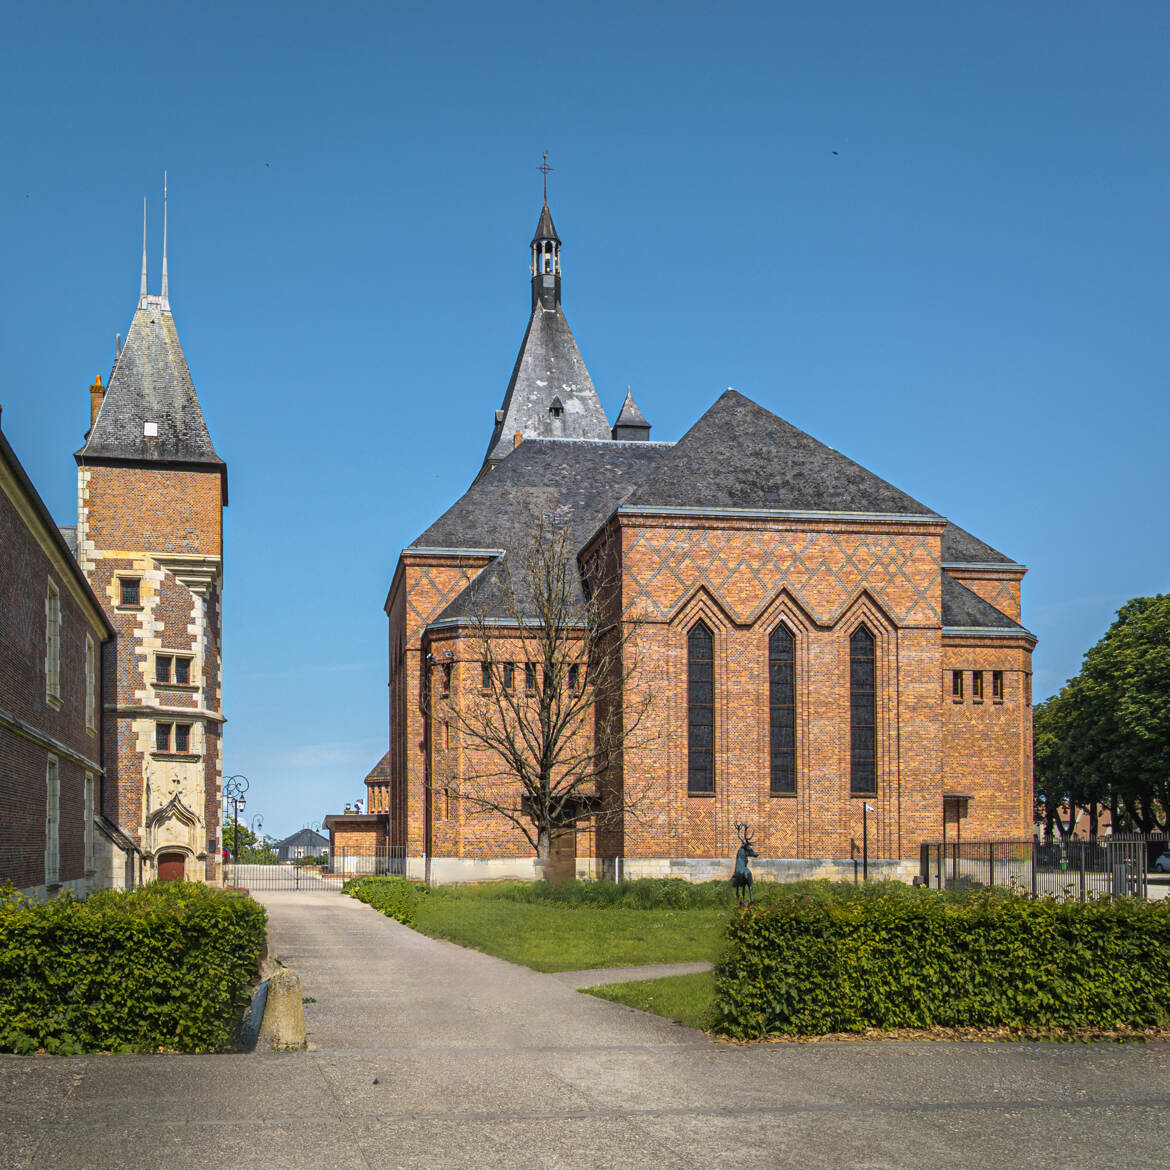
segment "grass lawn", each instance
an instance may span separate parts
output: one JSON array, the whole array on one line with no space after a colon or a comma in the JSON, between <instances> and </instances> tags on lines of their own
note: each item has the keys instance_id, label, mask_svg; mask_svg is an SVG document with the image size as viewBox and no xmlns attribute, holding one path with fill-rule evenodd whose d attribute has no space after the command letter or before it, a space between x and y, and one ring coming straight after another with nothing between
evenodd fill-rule
<instances>
[{"instance_id":1,"label":"grass lawn","mask_svg":"<svg viewBox=\"0 0 1170 1170\"><path fill-rule=\"evenodd\" d=\"M490 888L472 889L445 888L419 900L414 928L427 935L451 941L544 972L717 959L729 914L728 910L712 908L664 908L638 909L613 906L563 905L490 898Z\"/></svg>"},{"instance_id":2,"label":"grass lawn","mask_svg":"<svg viewBox=\"0 0 1170 1170\"><path fill-rule=\"evenodd\" d=\"M710 1013L715 991L714 975L711 971L656 979L606 985L585 989L586 993L607 1000L678 1021L685 1026L701 1030L710 1026Z\"/></svg>"}]
</instances>

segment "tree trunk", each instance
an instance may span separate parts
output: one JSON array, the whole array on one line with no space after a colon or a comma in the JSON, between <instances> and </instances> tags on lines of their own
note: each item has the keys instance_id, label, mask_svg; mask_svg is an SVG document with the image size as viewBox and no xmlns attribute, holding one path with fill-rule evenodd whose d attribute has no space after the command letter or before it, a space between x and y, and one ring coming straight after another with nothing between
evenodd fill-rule
<instances>
[{"instance_id":1,"label":"tree trunk","mask_svg":"<svg viewBox=\"0 0 1170 1170\"><path fill-rule=\"evenodd\" d=\"M537 854L535 862L535 871L537 880L550 881L551 833L548 827L543 826L538 829L537 838Z\"/></svg>"}]
</instances>

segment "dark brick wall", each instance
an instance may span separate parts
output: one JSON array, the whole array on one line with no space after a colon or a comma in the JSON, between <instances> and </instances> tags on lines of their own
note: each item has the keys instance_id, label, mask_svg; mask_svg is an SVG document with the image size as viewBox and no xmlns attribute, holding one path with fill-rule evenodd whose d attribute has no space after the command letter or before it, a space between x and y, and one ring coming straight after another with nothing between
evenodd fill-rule
<instances>
[{"instance_id":1,"label":"dark brick wall","mask_svg":"<svg viewBox=\"0 0 1170 1170\"><path fill-rule=\"evenodd\" d=\"M0 707L29 727L98 765L102 764L99 731L86 727L86 635L93 639L96 667L100 667L104 630L80 603L74 593L79 587L65 567L48 554L6 492L0 490L0 547L3 551L0 581ZM20 889L44 883L44 869L47 762L50 748L0 726L0 851L0 882L12 880ZM60 882L84 878L84 766L56 751L60 784ZM46 598L50 579L58 587L60 604L59 706L46 693ZM95 710L100 713L102 697L102 671L95 668Z\"/></svg>"}]
</instances>

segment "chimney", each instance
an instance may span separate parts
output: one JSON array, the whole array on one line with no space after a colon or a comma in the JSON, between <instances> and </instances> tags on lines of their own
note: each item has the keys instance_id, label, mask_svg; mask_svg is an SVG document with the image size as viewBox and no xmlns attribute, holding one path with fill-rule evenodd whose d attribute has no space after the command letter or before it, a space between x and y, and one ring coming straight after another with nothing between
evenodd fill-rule
<instances>
[{"instance_id":1,"label":"chimney","mask_svg":"<svg viewBox=\"0 0 1170 1170\"><path fill-rule=\"evenodd\" d=\"M522 434L521 430L517 429L514 434L513 445L514 449L520 445L522 441Z\"/></svg>"},{"instance_id":2,"label":"chimney","mask_svg":"<svg viewBox=\"0 0 1170 1170\"><path fill-rule=\"evenodd\" d=\"M91 414L90 429L95 423L103 401L105 392L105 388L102 383L101 375L98 374L94 383L90 388L91 406Z\"/></svg>"}]
</instances>

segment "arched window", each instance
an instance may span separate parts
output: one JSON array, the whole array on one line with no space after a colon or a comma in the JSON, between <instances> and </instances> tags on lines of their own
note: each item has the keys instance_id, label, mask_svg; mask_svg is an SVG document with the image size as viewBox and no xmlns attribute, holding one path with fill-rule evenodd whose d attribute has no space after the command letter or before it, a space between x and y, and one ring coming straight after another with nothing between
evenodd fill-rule
<instances>
[{"instance_id":1,"label":"arched window","mask_svg":"<svg viewBox=\"0 0 1170 1170\"><path fill-rule=\"evenodd\" d=\"M706 794L714 792L714 669L712 632L700 621L688 633L688 794Z\"/></svg>"},{"instance_id":2,"label":"arched window","mask_svg":"<svg viewBox=\"0 0 1170 1170\"><path fill-rule=\"evenodd\" d=\"M769 639L770 767L770 792L774 795L794 794L796 790L795 713L795 681L794 640L790 631L782 625L775 628Z\"/></svg>"},{"instance_id":3,"label":"arched window","mask_svg":"<svg viewBox=\"0 0 1170 1170\"><path fill-rule=\"evenodd\" d=\"M851 793L859 795L876 793L876 724L875 645L873 635L863 627L859 627L850 638L850 704L851 726Z\"/></svg>"}]
</instances>

